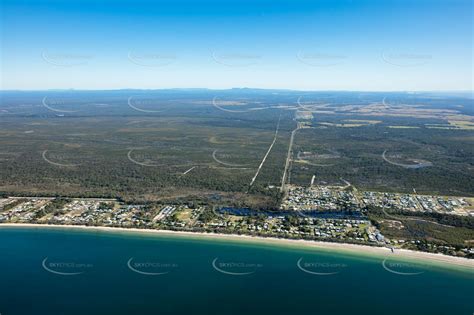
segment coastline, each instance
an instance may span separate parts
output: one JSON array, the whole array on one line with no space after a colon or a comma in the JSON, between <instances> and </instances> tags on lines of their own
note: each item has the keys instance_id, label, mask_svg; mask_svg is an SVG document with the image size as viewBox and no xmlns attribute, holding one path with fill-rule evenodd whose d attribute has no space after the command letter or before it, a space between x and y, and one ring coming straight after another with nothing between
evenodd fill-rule
<instances>
[{"instance_id":1,"label":"coastline","mask_svg":"<svg viewBox=\"0 0 474 315\"><path fill-rule=\"evenodd\" d=\"M176 237L186 239L192 239L228 241L242 243L250 243L290 248L309 249L331 253L347 254L358 257L380 258L385 259L390 258L428 264L440 267L455 267L464 269L474 271L474 260L460 257L402 249L397 249L392 253L390 249L386 247L377 247L364 245L316 241L287 239L281 238L244 235L197 232L143 229L115 227L73 225L58 225L42 224L20 223L1 223L0 229L7 227L49 229L74 230L103 232L121 234L121 233L153 236L165 236Z\"/></svg>"}]
</instances>

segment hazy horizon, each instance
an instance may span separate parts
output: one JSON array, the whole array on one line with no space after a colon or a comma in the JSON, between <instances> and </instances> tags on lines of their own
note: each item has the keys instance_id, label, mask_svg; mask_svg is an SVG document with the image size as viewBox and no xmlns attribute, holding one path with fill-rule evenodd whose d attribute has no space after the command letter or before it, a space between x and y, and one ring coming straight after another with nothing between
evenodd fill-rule
<instances>
[{"instance_id":1,"label":"hazy horizon","mask_svg":"<svg viewBox=\"0 0 474 315\"><path fill-rule=\"evenodd\" d=\"M216 1L162 0L156 1L138 0L101 1L7 1L1 3L2 12L1 55L2 71L0 89L7 90L79 89L87 90L196 88L223 89L245 86L254 88L322 91L472 91L472 2L467 0L443 1L362 0L310 1L227 1L223 3Z\"/></svg>"},{"instance_id":2,"label":"hazy horizon","mask_svg":"<svg viewBox=\"0 0 474 315\"><path fill-rule=\"evenodd\" d=\"M251 90L274 91L303 92L310 92L314 93L323 92L331 92L338 93L336 92L370 93L406 93L410 94L423 93L474 93L474 90L401 90L355 90L333 89L322 90L298 89L276 88L241 87L219 88L195 87L187 87L153 88L126 88L103 89L99 88L95 89L62 88L34 89L0 89L0 92L31 92L54 91L113 91L136 90L142 91L179 90L208 90L212 91L215 90L219 91L232 90Z\"/></svg>"}]
</instances>

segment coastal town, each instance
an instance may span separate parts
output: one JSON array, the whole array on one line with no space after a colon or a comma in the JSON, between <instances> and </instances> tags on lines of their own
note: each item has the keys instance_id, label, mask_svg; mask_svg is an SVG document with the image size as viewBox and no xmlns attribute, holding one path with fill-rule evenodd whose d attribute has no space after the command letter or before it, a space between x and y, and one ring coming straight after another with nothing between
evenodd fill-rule
<instances>
[{"instance_id":1,"label":"coastal town","mask_svg":"<svg viewBox=\"0 0 474 315\"><path fill-rule=\"evenodd\" d=\"M165 205L153 207L148 207L141 205L128 205L112 200L95 200L81 199L61 200L50 198L9 198L0 200L0 207L4 208L0 215L0 223L24 223L124 227L201 231L231 234L243 234L290 238L316 239L342 241L350 241L356 243L363 243L367 242L381 245L386 243L384 237L368 220L361 217L356 219L344 218L317 218L282 215L278 213L259 215L230 213L225 210L216 211L211 208L202 206L193 208L187 206Z\"/></svg>"},{"instance_id":2,"label":"coastal town","mask_svg":"<svg viewBox=\"0 0 474 315\"><path fill-rule=\"evenodd\" d=\"M255 236L340 242L389 247L393 250L397 248L419 249L459 256L474 255L474 249L468 246L456 249L452 246L442 246L438 244L422 243L419 239L387 238L367 215L367 207L375 207L421 213L439 213L460 216L474 216L472 199L457 197L446 197L358 191L349 185L344 186L318 186L304 187L290 186L279 211L262 211L245 208L240 209L236 208L186 204L127 204L114 199L23 197L12 197L0 199L0 223L24 223L93 226L169 230L251 235ZM399 229L403 227L403 222L395 220L383 220L391 226Z\"/></svg>"},{"instance_id":3,"label":"coastal town","mask_svg":"<svg viewBox=\"0 0 474 315\"><path fill-rule=\"evenodd\" d=\"M349 184L345 186L312 186L308 187L292 186L288 189L288 197L282 204L283 209L302 211L311 210L344 210L359 209L370 206L377 207L384 207L404 211L449 214L474 217L474 198L426 195L379 192L365 191L361 192L356 189L350 189L353 187Z\"/></svg>"}]
</instances>

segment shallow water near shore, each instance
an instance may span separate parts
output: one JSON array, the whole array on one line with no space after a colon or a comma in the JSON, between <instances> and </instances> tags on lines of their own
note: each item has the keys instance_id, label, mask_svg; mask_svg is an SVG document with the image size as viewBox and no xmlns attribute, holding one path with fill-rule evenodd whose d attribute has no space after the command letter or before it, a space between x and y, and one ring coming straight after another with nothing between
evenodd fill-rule
<instances>
[{"instance_id":1,"label":"shallow water near shore","mask_svg":"<svg viewBox=\"0 0 474 315\"><path fill-rule=\"evenodd\" d=\"M0 291L0 314L250 314L417 314L471 314L473 309L474 278L472 273L445 270L425 264L373 257L349 255L294 247L284 247L253 243L216 241L204 239L106 232L31 228L0 228L1 247L0 272L2 285Z\"/></svg>"}]
</instances>

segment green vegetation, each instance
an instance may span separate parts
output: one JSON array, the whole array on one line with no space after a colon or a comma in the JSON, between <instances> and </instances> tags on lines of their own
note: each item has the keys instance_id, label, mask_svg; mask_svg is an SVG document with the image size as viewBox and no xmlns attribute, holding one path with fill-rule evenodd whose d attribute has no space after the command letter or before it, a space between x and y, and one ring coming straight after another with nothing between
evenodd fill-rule
<instances>
[{"instance_id":1,"label":"green vegetation","mask_svg":"<svg viewBox=\"0 0 474 315\"><path fill-rule=\"evenodd\" d=\"M373 224L379 228L382 234L391 239L400 240L417 240L417 242L411 246L416 249L426 251L436 251L431 247L438 246L451 246L455 248L455 251L471 245L474 240L474 218L436 213L419 213L395 211L393 209L384 211L378 208L372 207L368 211L368 215Z\"/></svg>"},{"instance_id":2,"label":"green vegetation","mask_svg":"<svg viewBox=\"0 0 474 315\"><path fill-rule=\"evenodd\" d=\"M215 219L217 216L215 212L210 208L205 208L201 214L200 213L198 220L204 223L208 223Z\"/></svg>"},{"instance_id":3,"label":"green vegetation","mask_svg":"<svg viewBox=\"0 0 474 315\"><path fill-rule=\"evenodd\" d=\"M421 128L417 129L397 129L389 128L393 119L386 118L383 123L355 128L345 128L329 127L322 129L299 129L294 145L294 157L300 154L299 162L292 164L291 183L308 186L315 174L315 184L341 184L341 177L358 188L367 190L389 192L403 192L412 193L414 188L418 193L461 196L474 196L474 146L472 146L473 132L464 130L450 131ZM407 168L386 162L381 156L385 150L393 162L407 165L420 163L419 161L432 162L429 167ZM419 119L407 118L396 120L414 126L421 124ZM321 116L314 119L314 124L328 117ZM339 118L331 116L334 121Z\"/></svg>"},{"instance_id":4,"label":"green vegetation","mask_svg":"<svg viewBox=\"0 0 474 315\"><path fill-rule=\"evenodd\" d=\"M68 198L55 198L50 202L42 209L37 212L36 215L37 218L41 218L47 214L59 215L64 213L64 206L72 201Z\"/></svg>"},{"instance_id":5,"label":"green vegetation","mask_svg":"<svg viewBox=\"0 0 474 315\"><path fill-rule=\"evenodd\" d=\"M4 93L0 113L0 195L86 197L118 198L128 203L165 202L244 206L269 209L277 208L281 195L279 191L291 132L296 127L295 114L299 93L288 91L274 92L244 89L224 91L126 91L104 92L52 92L48 96L51 102L57 99L59 113L40 105L44 97L42 93ZM425 128L426 124L446 124L447 119L435 118L440 108L469 110L469 100L456 99L456 106L448 99L426 97L417 101L430 110L428 117L382 115L370 116L370 108L362 111L356 106L367 107L382 99L385 95L367 93L363 102L356 93L322 93L305 94L304 101L310 104L319 97L331 98L331 104L324 107L324 112L308 116L313 118L304 121L306 127L296 133L288 181L293 184L308 185L315 174L316 184L341 184L341 177L358 188L382 191L408 192L415 188L419 193L474 196L474 163L473 130L443 130ZM238 108L250 111L238 113L226 112L211 105L216 93L221 100L246 103ZM414 158L430 161L434 166L409 169L387 163L380 156L385 152L398 163L411 163ZM253 186L248 187L271 142L280 116L281 122L277 139ZM133 94L138 108L164 110L158 113L141 112L127 105L127 99ZM394 94L390 96L390 103L414 102L408 94ZM335 125L357 123L364 125L356 128L339 128ZM472 112L461 112L463 119L450 119L468 125L465 119ZM410 126L418 129L394 129L389 126ZM89 105L94 103L107 104L103 106Z\"/></svg>"},{"instance_id":6,"label":"green vegetation","mask_svg":"<svg viewBox=\"0 0 474 315\"><path fill-rule=\"evenodd\" d=\"M25 202L27 200L23 199L18 199L3 206L2 211L7 211L14 208L19 205Z\"/></svg>"}]
</instances>

